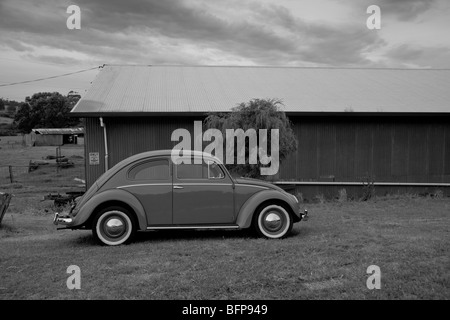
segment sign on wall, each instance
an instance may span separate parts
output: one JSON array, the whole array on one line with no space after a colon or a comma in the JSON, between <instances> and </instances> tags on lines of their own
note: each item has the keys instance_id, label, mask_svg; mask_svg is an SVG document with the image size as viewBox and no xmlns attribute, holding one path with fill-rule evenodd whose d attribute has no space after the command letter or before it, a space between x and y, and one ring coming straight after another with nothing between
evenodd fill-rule
<instances>
[{"instance_id":1,"label":"sign on wall","mask_svg":"<svg viewBox=\"0 0 450 320\"><path fill-rule=\"evenodd\" d=\"M99 152L92 152L90 153L89 154L89 165L99 165L100 163L99 156Z\"/></svg>"}]
</instances>

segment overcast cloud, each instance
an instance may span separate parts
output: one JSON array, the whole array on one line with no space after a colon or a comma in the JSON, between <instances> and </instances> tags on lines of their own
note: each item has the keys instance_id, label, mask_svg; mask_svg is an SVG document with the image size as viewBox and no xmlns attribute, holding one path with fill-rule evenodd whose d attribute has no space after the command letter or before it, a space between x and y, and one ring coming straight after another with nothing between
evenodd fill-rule
<instances>
[{"instance_id":1,"label":"overcast cloud","mask_svg":"<svg viewBox=\"0 0 450 320\"><path fill-rule=\"evenodd\" d=\"M233 0L208 1L150 0L145 1L131 0L77 0L73 1L41 0L0 0L0 64L2 69L0 83L7 83L73 71L106 63L125 64L251 65L300 66L450 68L450 43L448 39L450 6L446 0L409 0L347 1L327 0L303 1L283 0L279 1ZM93 72L73 78L31 86L0 88L0 96L17 99L33 92L45 89L44 85L64 93L70 88L81 91L85 90L95 75ZM367 7L372 4L380 5L382 13L382 30L370 30L366 27ZM66 29L67 7L71 4L77 4L81 10L81 30L70 30Z\"/></svg>"}]
</instances>

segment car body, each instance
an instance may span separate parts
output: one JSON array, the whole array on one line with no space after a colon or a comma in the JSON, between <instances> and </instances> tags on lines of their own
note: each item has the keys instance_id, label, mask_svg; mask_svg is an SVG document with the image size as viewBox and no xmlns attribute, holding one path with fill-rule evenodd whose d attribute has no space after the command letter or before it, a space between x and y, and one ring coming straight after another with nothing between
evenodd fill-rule
<instances>
[{"instance_id":1,"label":"car body","mask_svg":"<svg viewBox=\"0 0 450 320\"><path fill-rule=\"evenodd\" d=\"M136 232L166 229L238 229L255 228L259 235L268 238L283 238L291 231L293 223L299 222L307 213L300 210L297 198L270 183L254 179L239 179L233 178L219 159L207 153L195 151L191 151L190 163L174 162L171 155L174 150L160 150L141 153L130 157L120 162L102 175L89 189L84 195L76 200L69 213L56 213L54 219L55 225L62 225L64 229L91 229L96 240L105 245L119 245L130 241Z\"/></svg>"}]
</instances>

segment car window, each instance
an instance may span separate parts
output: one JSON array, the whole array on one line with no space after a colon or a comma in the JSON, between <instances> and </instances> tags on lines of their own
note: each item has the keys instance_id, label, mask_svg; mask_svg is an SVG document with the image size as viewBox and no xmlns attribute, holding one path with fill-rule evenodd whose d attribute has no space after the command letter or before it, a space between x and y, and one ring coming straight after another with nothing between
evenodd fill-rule
<instances>
[{"instance_id":1,"label":"car window","mask_svg":"<svg viewBox=\"0 0 450 320\"><path fill-rule=\"evenodd\" d=\"M211 179L220 179L224 178L224 174L222 170L218 164L212 161L208 161L208 178Z\"/></svg>"},{"instance_id":2,"label":"car window","mask_svg":"<svg viewBox=\"0 0 450 320\"><path fill-rule=\"evenodd\" d=\"M212 161L208 161L201 164L197 164L193 163L189 164L182 163L177 165L177 178L180 179L220 179L224 178L224 174L222 170L218 164Z\"/></svg>"},{"instance_id":3,"label":"car window","mask_svg":"<svg viewBox=\"0 0 450 320\"><path fill-rule=\"evenodd\" d=\"M170 175L169 170L169 160L154 160L152 161L148 161L140 164L134 167L129 171L128 175L129 179L136 180L168 180Z\"/></svg>"},{"instance_id":4,"label":"car window","mask_svg":"<svg viewBox=\"0 0 450 320\"><path fill-rule=\"evenodd\" d=\"M177 177L180 179L206 179L208 178L207 173L207 165L205 168L204 164L186 164L182 163L177 165Z\"/></svg>"}]
</instances>

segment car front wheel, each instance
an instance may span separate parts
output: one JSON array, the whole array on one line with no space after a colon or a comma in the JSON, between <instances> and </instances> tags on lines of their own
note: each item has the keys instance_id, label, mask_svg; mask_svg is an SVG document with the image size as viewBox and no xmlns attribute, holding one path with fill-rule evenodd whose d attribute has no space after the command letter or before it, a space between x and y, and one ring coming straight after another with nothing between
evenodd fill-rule
<instances>
[{"instance_id":1,"label":"car front wheel","mask_svg":"<svg viewBox=\"0 0 450 320\"><path fill-rule=\"evenodd\" d=\"M135 226L131 214L124 208L114 206L114 207L105 208L99 212L93 222L93 226L92 230L95 239L102 244L113 246L119 245L130 242L135 232Z\"/></svg>"},{"instance_id":2,"label":"car front wheel","mask_svg":"<svg viewBox=\"0 0 450 320\"><path fill-rule=\"evenodd\" d=\"M289 234L292 229L293 224L291 216L282 206L273 204L269 204L257 210L255 217L254 225L258 234L263 237L274 239L282 238Z\"/></svg>"}]
</instances>

